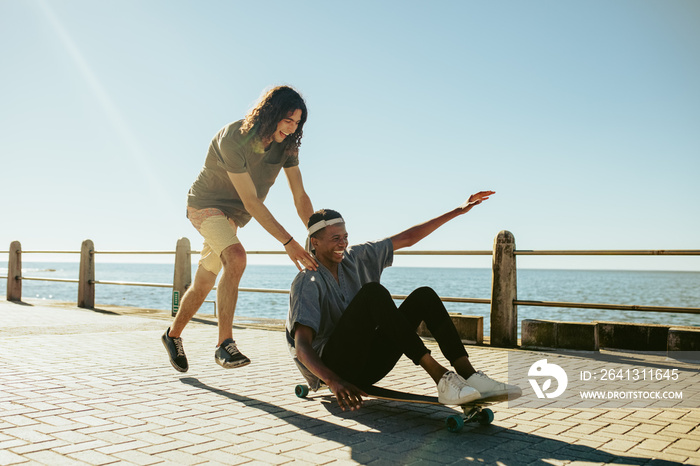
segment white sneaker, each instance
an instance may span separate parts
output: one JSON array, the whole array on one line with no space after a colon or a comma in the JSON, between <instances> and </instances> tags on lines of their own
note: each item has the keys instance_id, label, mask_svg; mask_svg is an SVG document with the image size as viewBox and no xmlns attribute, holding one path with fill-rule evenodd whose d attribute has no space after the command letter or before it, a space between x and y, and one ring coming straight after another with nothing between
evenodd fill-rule
<instances>
[{"instance_id":1,"label":"white sneaker","mask_svg":"<svg viewBox=\"0 0 700 466\"><path fill-rule=\"evenodd\" d=\"M466 380L467 384L477 390L481 395L481 400L496 401L503 401L520 397L522 394L522 390L517 386L495 381L480 371L478 371Z\"/></svg>"},{"instance_id":2,"label":"white sneaker","mask_svg":"<svg viewBox=\"0 0 700 466\"><path fill-rule=\"evenodd\" d=\"M454 372L448 371L443 375L438 384L438 400L441 404L452 405L461 405L477 399L481 396L477 390L469 386L466 380Z\"/></svg>"}]
</instances>

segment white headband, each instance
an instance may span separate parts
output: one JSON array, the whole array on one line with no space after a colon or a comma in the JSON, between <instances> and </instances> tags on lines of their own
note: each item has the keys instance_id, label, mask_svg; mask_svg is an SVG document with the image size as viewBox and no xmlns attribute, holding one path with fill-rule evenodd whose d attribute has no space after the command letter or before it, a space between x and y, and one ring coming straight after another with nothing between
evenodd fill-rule
<instances>
[{"instance_id":1,"label":"white headband","mask_svg":"<svg viewBox=\"0 0 700 466\"><path fill-rule=\"evenodd\" d=\"M321 220L316 223L312 225L308 228L308 235L310 236L322 229L330 225L340 223L344 223L344 219L342 218L337 218L329 220Z\"/></svg>"}]
</instances>

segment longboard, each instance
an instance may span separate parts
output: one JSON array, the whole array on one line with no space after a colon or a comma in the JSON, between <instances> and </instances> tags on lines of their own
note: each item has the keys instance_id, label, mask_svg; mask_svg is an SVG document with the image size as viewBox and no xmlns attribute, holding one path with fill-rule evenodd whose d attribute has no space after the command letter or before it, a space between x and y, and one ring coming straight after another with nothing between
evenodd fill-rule
<instances>
[{"instance_id":1,"label":"longboard","mask_svg":"<svg viewBox=\"0 0 700 466\"><path fill-rule=\"evenodd\" d=\"M486 406L498 402L498 400L475 400L459 406L463 411L462 415L457 414L448 416L445 420L445 424L450 432L460 432L467 422L477 422L482 425L490 425L494 419L494 415L492 410ZM362 388L370 398L394 401L445 406L445 405L439 402L437 396L422 395L398 391L376 386ZM306 398L309 393L309 387L306 385L297 385L295 388L295 395L300 398Z\"/></svg>"}]
</instances>

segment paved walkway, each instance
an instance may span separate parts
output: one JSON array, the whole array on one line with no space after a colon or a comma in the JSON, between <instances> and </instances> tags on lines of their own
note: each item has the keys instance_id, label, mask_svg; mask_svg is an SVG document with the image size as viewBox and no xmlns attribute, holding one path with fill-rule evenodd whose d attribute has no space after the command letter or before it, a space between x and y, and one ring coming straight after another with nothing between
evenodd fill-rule
<instances>
[{"instance_id":1,"label":"paved walkway","mask_svg":"<svg viewBox=\"0 0 700 466\"><path fill-rule=\"evenodd\" d=\"M360 411L344 414L327 394L310 400L296 398L292 388L302 380L287 353L283 333L243 321L236 321L235 338L254 363L238 370L224 370L213 362L216 329L210 319L197 319L186 331L184 340L191 368L185 375L172 370L159 339L170 319L168 313L116 308L93 311L38 301L22 304L0 301L0 464L139 464L435 464L474 463L492 465L561 464L700 464L700 409L513 408L504 403L494 406L496 419L490 427L469 423L461 433L449 433L444 427L444 417L455 412L448 408L369 400ZM427 394L433 390L426 377L407 360L401 360L387 384ZM475 367L488 367L489 375L506 378L508 351L478 346L469 350ZM585 360L587 354L573 353L567 357Z\"/></svg>"}]
</instances>

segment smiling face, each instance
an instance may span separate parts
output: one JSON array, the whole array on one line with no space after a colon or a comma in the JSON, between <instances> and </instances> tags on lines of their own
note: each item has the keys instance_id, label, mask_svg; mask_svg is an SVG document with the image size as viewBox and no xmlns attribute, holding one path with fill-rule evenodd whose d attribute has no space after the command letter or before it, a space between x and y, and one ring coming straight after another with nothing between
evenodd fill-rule
<instances>
[{"instance_id":1,"label":"smiling face","mask_svg":"<svg viewBox=\"0 0 700 466\"><path fill-rule=\"evenodd\" d=\"M275 142L279 143L283 142L285 138L296 131L302 118L302 109L297 109L288 114L287 117L278 122L273 138Z\"/></svg>"},{"instance_id":2,"label":"smiling face","mask_svg":"<svg viewBox=\"0 0 700 466\"><path fill-rule=\"evenodd\" d=\"M326 227L317 234L316 237L311 238L311 244L315 250L315 254L319 261L329 269L336 267L343 259L343 254L348 245L348 235L344 223L337 223Z\"/></svg>"}]
</instances>

